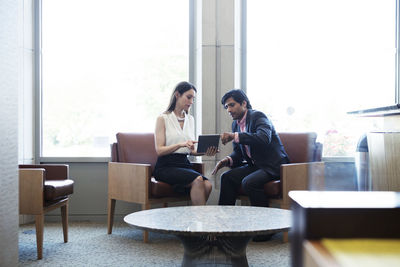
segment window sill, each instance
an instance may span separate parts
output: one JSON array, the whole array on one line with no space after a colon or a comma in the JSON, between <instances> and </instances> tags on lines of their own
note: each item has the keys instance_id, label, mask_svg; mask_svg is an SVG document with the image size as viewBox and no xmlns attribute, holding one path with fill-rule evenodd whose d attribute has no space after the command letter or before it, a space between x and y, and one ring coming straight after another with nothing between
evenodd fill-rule
<instances>
[{"instance_id":1,"label":"window sill","mask_svg":"<svg viewBox=\"0 0 400 267\"><path fill-rule=\"evenodd\" d=\"M96 163L107 162L111 161L111 157L40 157L40 162L43 163L90 163Z\"/></svg>"},{"instance_id":2,"label":"window sill","mask_svg":"<svg viewBox=\"0 0 400 267\"><path fill-rule=\"evenodd\" d=\"M354 157L348 156L347 157L343 156L344 157L322 157L322 161L327 162L355 162L355 161Z\"/></svg>"},{"instance_id":3,"label":"window sill","mask_svg":"<svg viewBox=\"0 0 400 267\"><path fill-rule=\"evenodd\" d=\"M107 162L111 161L111 157L41 157L40 160L41 163L55 163L68 162L85 163L89 163L91 162L96 163ZM348 157L324 157L323 156L322 161L327 162L355 162L355 161L354 157Z\"/></svg>"},{"instance_id":4,"label":"window sill","mask_svg":"<svg viewBox=\"0 0 400 267\"><path fill-rule=\"evenodd\" d=\"M70 162L85 163L92 162L94 163L107 162L111 161L111 157L41 157L40 160L41 163L53 163ZM348 157L324 157L323 156L322 161L327 162L355 162L355 161L354 157Z\"/></svg>"}]
</instances>

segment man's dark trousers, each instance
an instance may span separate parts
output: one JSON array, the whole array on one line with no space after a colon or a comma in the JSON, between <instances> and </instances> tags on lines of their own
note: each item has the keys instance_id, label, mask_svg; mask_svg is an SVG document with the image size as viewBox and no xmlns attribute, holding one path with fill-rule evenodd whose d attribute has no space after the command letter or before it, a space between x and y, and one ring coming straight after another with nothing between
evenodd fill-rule
<instances>
[{"instance_id":1,"label":"man's dark trousers","mask_svg":"<svg viewBox=\"0 0 400 267\"><path fill-rule=\"evenodd\" d=\"M219 205L235 205L236 199L239 193L240 186L242 186L243 190L249 197L252 206L267 207L269 203L268 197L265 195L264 188L264 184L274 179L267 173L263 170L253 165L245 165L243 166L237 167L225 172L221 176L221 183L219 201Z\"/></svg>"}]
</instances>

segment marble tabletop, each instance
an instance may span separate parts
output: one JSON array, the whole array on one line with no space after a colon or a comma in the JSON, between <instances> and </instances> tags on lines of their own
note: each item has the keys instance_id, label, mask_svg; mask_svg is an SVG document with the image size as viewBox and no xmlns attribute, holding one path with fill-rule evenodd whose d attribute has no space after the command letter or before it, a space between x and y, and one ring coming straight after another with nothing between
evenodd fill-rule
<instances>
[{"instance_id":1,"label":"marble tabletop","mask_svg":"<svg viewBox=\"0 0 400 267\"><path fill-rule=\"evenodd\" d=\"M215 206L207 205L205 206L189 206L162 208L139 211L125 216L124 221L130 225L140 229L164 233L168 233L182 235L190 235L194 236L199 235L212 234L216 236L243 236L273 233L288 230L291 226L291 211L282 209L258 207L246 206Z\"/></svg>"}]
</instances>

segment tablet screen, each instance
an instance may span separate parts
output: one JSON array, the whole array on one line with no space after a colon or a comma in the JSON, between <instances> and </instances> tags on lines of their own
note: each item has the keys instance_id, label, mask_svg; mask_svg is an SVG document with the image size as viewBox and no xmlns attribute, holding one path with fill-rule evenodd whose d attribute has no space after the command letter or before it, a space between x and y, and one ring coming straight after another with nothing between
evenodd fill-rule
<instances>
[{"instance_id":1,"label":"tablet screen","mask_svg":"<svg viewBox=\"0 0 400 267\"><path fill-rule=\"evenodd\" d=\"M220 137L220 135L200 135L198 141L197 153L204 153L207 151L208 147L212 147L213 146L218 148Z\"/></svg>"}]
</instances>

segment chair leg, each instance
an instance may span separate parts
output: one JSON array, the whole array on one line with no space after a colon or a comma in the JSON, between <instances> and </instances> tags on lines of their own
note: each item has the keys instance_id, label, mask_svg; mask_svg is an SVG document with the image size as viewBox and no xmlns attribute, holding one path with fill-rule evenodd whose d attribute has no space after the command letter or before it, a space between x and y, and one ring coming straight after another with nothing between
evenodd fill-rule
<instances>
[{"instance_id":1,"label":"chair leg","mask_svg":"<svg viewBox=\"0 0 400 267\"><path fill-rule=\"evenodd\" d=\"M61 207L61 214L62 220L63 232L64 242L67 243L68 241L68 199L66 203L66 204L62 206Z\"/></svg>"},{"instance_id":2,"label":"chair leg","mask_svg":"<svg viewBox=\"0 0 400 267\"><path fill-rule=\"evenodd\" d=\"M289 241L288 232L289 231L285 231L284 233L283 231L283 242L286 243Z\"/></svg>"},{"instance_id":3,"label":"chair leg","mask_svg":"<svg viewBox=\"0 0 400 267\"><path fill-rule=\"evenodd\" d=\"M284 231L286 232L283 232L283 242L285 243L289 242L289 238L288 231ZM291 210L290 209L290 204L285 203L281 203L283 204L280 204L280 208L283 209Z\"/></svg>"},{"instance_id":4,"label":"chair leg","mask_svg":"<svg viewBox=\"0 0 400 267\"><path fill-rule=\"evenodd\" d=\"M111 234L112 232L113 222L115 210L115 206L116 200L114 199L109 198L108 201L108 234Z\"/></svg>"},{"instance_id":5,"label":"chair leg","mask_svg":"<svg viewBox=\"0 0 400 267\"><path fill-rule=\"evenodd\" d=\"M282 209L290 210L290 204L281 204L280 207Z\"/></svg>"},{"instance_id":6,"label":"chair leg","mask_svg":"<svg viewBox=\"0 0 400 267\"><path fill-rule=\"evenodd\" d=\"M149 234L148 231L143 231L143 241L144 243L148 243L148 238ZM142 210L146 210L150 209L150 204L146 203L147 204L142 204Z\"/></svg>"},{"instance_id":7,"label":"chair leg","mask_svg":"<svg viewBox=\"0 0 400 267\"><path fill-rule=\"evenodd\" d=\"M43 239L44 221L44 214L40 214L35 216L36 233L37 251L37 256L38 260L42 259L43 253Z\"/></svg>"},{"instance_id":8,"label":"chair leg","mask_svg":"<svg viewBox=\"0 0 400 267\"><path fill-rule=\"evenodd\" d=\"M148 243L148 238L149 234L148 231L143 231L143 241L144 243Z\"/></svg>"}]
</instances>

